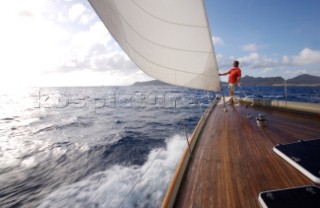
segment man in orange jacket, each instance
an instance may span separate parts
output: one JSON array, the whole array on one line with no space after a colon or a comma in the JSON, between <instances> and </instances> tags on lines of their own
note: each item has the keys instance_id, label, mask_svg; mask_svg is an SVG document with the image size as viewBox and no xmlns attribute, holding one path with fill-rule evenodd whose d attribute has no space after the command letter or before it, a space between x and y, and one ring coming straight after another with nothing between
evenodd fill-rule
<instances>
[{"instance_id":1,"label":"man in orange jacket","mask_svg":"<svg viewBox=\"0 0 320 208\"><path fill-rule=\"evenodd\" d=\"M231 68L228 72L220 74L219 75L219 76L223 76L229 74L228 83L229 83L228 86L230 97L231 97L230 102L233 103L233 98L235 89L238 85L241 78L241 69L239 67L239 61L234 61L233 64L233 68Z\"/></svg>"}]
</instances>

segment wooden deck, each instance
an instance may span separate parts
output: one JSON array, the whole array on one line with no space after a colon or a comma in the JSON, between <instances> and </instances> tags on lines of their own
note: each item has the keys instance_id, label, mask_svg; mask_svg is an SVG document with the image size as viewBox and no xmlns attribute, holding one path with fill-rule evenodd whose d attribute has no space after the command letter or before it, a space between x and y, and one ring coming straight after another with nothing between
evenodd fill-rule
<instances>
[{"instance_id":1,"label":"wooden deck","mask_svg":"<svg viewBox=\"0 0 320 208\"><path fill-rule=\"evenodd\" d=\"M258 196L261 191L313 184L311 181L273 152L272 148L277 144L294 142L300 139L307 140L320 138L320 119L319 115L311 114L299 114L287 111L272 110L271 108L245 108L245 106L231 105L227 106L227 112L223 111L222 105L218 105L213 111L206 124L197 143L193 152L193 159L188 165L187 170L182 180L175 202L174 207L190 207L241 208L259 207ZM268 126L264 127L258 127L255 120L256 116L261 112L265 113L268 120ZM246 118L247 113L251 113L254 116L250 119Z\"/></svg>"}]
</instances>

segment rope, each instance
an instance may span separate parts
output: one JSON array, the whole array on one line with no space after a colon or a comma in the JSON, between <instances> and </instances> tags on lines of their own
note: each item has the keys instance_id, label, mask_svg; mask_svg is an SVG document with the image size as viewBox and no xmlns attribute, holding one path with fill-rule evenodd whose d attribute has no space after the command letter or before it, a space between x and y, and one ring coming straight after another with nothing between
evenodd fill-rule
<instances>
[{"instance_id":1,"label":"rope","mask_svg":"<svg viewBox=\"0 0 320 208\"><path fill-rule=\"evenodd\" d=\"M245 97L246 99L247 97L247 96L244 90L241 86L239 82L238 85Z\"/></svg>"},{"instance_id":2,"label":"rope","mask_svg":"<svg viewBox=\"0 0 320 208\"><path fill-rule=\"evenodd\" d=\"M226 101L225 100L225 96L223 90L221 78L219 76L219 79L221 87L220 93L221 93L223 100L223 107L225 112L227 112Z\"/></svg>"}]
</instances>

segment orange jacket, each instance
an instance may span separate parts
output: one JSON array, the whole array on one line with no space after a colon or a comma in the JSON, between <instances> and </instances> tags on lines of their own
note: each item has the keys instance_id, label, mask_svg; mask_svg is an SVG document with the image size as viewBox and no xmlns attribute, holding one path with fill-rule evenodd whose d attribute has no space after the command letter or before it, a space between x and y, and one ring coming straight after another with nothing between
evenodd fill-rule
<instances>
[{"instance_id":1,"label":"orange jacket","mask_svg":"<svg viewBox=\"0 0 320 208\"><path fill-rule=\"evenodd\" d=\"M241 69L237 67L233 67L235 68L230 69L228 73L229 75L228 82L231 83L237 83L238 79L238 77L241 77Z\"/></svg>"}]
</instances>

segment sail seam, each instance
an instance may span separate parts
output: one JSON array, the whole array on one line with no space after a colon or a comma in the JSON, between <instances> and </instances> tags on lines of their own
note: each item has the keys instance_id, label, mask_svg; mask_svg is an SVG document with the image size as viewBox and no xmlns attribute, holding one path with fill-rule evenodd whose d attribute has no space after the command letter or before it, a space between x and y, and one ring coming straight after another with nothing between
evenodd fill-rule
<instances>
[{"instance_id":1,"label":"sail seam","mask_svg":"<svg viewBox=\"0 0 320 208\"><path fill-rule=\"evenodd\" d=\"M187 72L182 70L177 69L168 67L166 66L161 65L152 61L149 59L148 59L137 51L128 41L127 43L131 48L131 49L135 51L135 53L136 53L145 60L153 64L163 68L169 69L169 70L181 72L189 74L198 75L209 77L211 77L210 75L195 73L191 72ZM215 68L213 67L212 67L213 69Z\"/></svg>"},{"instance_id":2,"label":"sail seam","mask_svg":"<svg viewBox=\"0 0 320 208\"><path fill-rule=\"evenodd\" d=\"M98 13L110 33L119 44L119 45L142 71L157 79L171 84L198 89L209 90L217 90L220 83L216 80L218 68L217 66L212 37L210 33L210 28L208 22L208 16L199 16L199 21L191 21L191 23L183 21L189 19L188 16L181 16L176 17L173 11L169 12L169 17L163 16L158 9L162 8L166 10L166 4L156 3L155 7L142 4L139 0L123 0L129 2L114 0L107 1L101 0L89 0L89 3L100 2L103 6L96 5ZM196 0L196 6L198 16L205 12L204 0ZM193 8L187 7L182 11L187 12ZM161 28L164 28L166 32L163 34ZM143 19L149 17L148 21ZM155 10L154 14L149 13ZM167 2L169 7L171 2ZM202 3L203 9L200 8ZM142 23L149 23L148 25ZM188 5L193 6L193 4Z\"/></svg>"},{"instance_id":3,"label":"sail seam","mask_svg":"<svg viewBox=\"0 0 320 208\"><path fill-rule=\"evenodd\" d=\"M131 0L139 9L150 16L154 17L154 18L159 20L163 22L166 22L170 24L185 26L199 28L206 28L206 26L195 25L185 24L174 22L173 22L166 20L154 15L146 10L138 4L135 0Z\"/></svg>"},{"instance_id":4,"label":"sail seam","mask_svg":"<svg viewBox=\"0 0 320 208\"><path fill-rule=\"evenodd\" d=\"M171 47L169 47L165 45L159 44L153 41L152 41L139 33L128 23L124 17L120 14L119 16L121 16L121 20L122 18L124 22L138 35L145 40L153 44L164 48L176 50L188 52L206 53L211 53L211 51L198 51L183 49Z\"/></svg>"},{"instance_id":5,"label":"sail seam","mask_svg":"<svg viewBox=\"0 0 320 208\"><path fill-rule=\"evenodd\" d=\"M155 45L165 48L176 50L188 52L206 53L213 53L210 51L197 51L184 49L169 47L165 45L159 44L147 38L135 30L128 22L124 16L122 16L120 12L118 12L119 16L123 21L125 23L138 35L145 40ZM207 29L207 27L200 27L203 29ZM122 31L125 32L125 30Z\"/></svg>"},{"instance_id":6,"label":"sail seam","mask_svg":"<svg viewBox=\"0 0 320 208\"><path fill-rule=\"evenodd\" d=\"M177 48L171 47L169 47L165 45L159 44L153 41L152 41L139 33L122 17L122 18L127 25L138 35L145 40L153 44L164 48L180 51L190 52L203 53L213 53L210 51L200 51L190 50Z\"/></svg>"}]
</instances>

